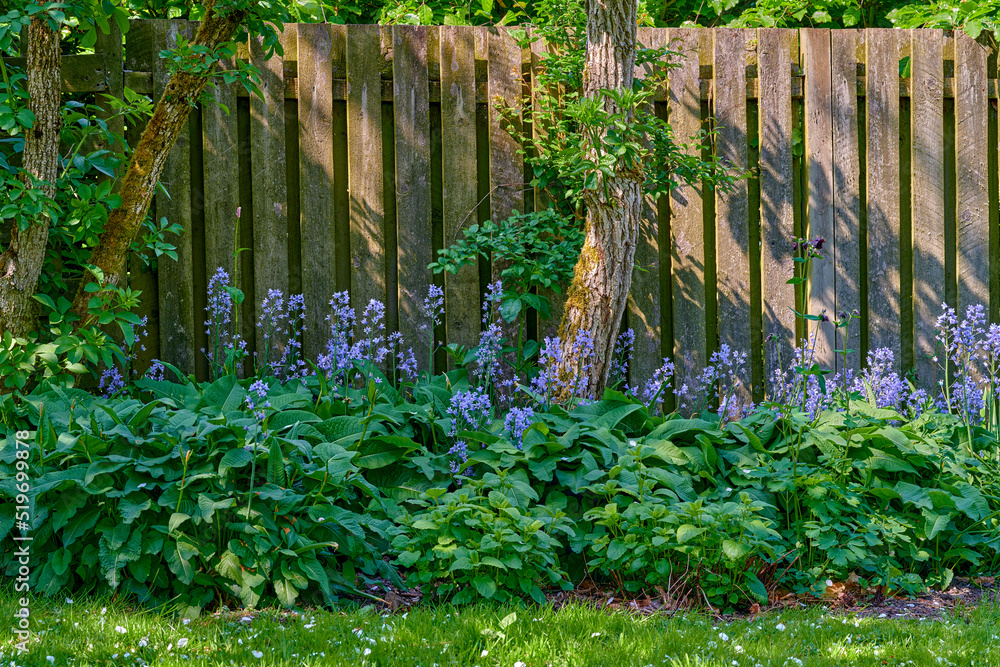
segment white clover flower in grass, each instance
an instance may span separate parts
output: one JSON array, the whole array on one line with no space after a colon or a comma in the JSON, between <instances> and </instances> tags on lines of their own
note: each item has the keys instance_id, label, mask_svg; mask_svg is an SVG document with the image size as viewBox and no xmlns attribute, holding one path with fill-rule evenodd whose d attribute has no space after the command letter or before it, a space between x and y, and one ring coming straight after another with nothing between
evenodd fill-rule
<instances>
[{"instance_id":1,"label":"white clover flower in grass","mask_svg":"<svg viewBox=\"0 0 1000 667\"><path fill-rule=\"evenodd\" d=\"M115 626L115 631L121 634L126 634L127 632L126 628L122 626Z\"/></svg>"},{"instance_id":2,"label":"white clover flower in grass","mask_svg":"<svg viewBox=\"0 0 1000 667\"><path fill-rule=\"evenodd\" d=\"M263 657L263 652L254 650L252 652L253 657L259 659Z\"/></svg>"},{"instance_id":3,"label":"white clover flower in grass","mask_svg":"<svg viewBox=\"0 0 1000 667\"><path fill-rule=\"evenodd\" d=\"M724 632L719 634L719 638L723 641L727 641L729 640L729 636L725 633Z\"/></svg>"},{"instance_id":4,"label":"white clover flower in grass","mask_svg":"<svg viewBox=\"0 0 1000 667\"><path fill-rule=\"evenodd\" d=\"M178 640L177 644L177 648L179 649L185 647L188 643L189 640L186 638L182 638Z\"/></svg>"},{"instance_id":5,"label":"white clover flower in grass","mask_svg":"<svg viewBox=\"0 0 1000 667\"><path fill-rule=\"evenodd\" d=\"M776 629L779 631L783 631L787 628L786 627L783 623L779 623L776 625Z\"/></svg>"}]
</instances>

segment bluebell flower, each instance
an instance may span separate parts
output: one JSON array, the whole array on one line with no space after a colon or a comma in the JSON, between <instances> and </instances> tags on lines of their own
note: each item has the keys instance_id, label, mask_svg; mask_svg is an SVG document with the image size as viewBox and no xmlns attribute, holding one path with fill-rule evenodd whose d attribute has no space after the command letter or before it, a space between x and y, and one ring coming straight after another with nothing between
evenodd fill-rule
<instances>
[{"instance_id":1,"label":"bluebell flower","mask_svg":"<svg viewBox=\"0 0 1000 667\"><path fill-rule=\"evenodd\" d=\"M504 426L512 441L518 449L522 449L522 440L524 431L534 423L535 411L530 407L522 408L516 406L511 407L505 418Z\"/></svg>"}]
</instances>

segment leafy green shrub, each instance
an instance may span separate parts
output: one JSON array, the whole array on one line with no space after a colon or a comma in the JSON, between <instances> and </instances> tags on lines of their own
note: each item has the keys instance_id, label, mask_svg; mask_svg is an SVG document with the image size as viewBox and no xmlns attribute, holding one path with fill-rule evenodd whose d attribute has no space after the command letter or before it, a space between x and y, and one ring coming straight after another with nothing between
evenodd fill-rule
<instances>
[{"instance_id":1,"label":"leafy green shrub","mask_svg":"<svg viewBox=\"0 0 1000 667\"><path fill-rule=\"evenodd\" d=\"M398 517L404 531L393 540L392 546L399 552L397 564L413 569L407 580L407 584L429 586L436 597L453 599L456 604L472 602L477 597L505 602L520 596L529 596L540 604L546 600L541 587L557 586L570 589L567 575L559 566L560 544L555 534L559 532L571 534L570 522L561 510L536 505L537 495L523 478L487 474L482 480L468 480L460 490L448 493L441 489L430 489L412 504L423 509Z\"/></svg>"},{"instance_id":2,"label":"leafy green shrub","mask_svg":"<svg viewBox=\"0 0 1000 667\"><path fill-rule=\"evenodd\" d=\"M354 571L399 580L381 556L394 532L391 523L364 516L380 506L379 492L360 477L359 450L322 437L323 431L336 432L337 418L325 421L305 410L313 404L301 386L274 390L266 397L274 408L266 428L242 409L247 392L231 375L203 388L146 381L154 398L146 403L132 399L105 402L82 391L56 387L25 397L17 409L6 401L5 422L13 413L34 425L29 458L29 511L32 521L32 589L51 595L65 589L126 590L150 605L177 599L194 608L236 599L249 607L274 598L288 607L300 599L331 604L336 593L357 593ZM9 436L0 459L0 496L15 499L16 440ZM0 536L6 538L15 525L14 502L0 505ZM12 576L18 564L11 550L0 552L0 570Z\"/></svg>"}]
</instances>

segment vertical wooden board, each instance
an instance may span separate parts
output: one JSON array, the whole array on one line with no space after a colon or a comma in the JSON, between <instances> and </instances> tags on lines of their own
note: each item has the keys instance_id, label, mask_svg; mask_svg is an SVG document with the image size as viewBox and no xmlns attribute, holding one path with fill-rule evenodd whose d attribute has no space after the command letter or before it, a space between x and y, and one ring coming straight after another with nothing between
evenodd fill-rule
<instances>
[{"instance_id":1,"label":"vertical wooden board","mask_svg":"<svg viewBox=\"0 0 1000 667\"><path fill-rule=\"evenodd\" d=\"M673 313L673 355L676 367L675 386L679 387L692 381L707 362L705 255L703 188L701 183L692 185L682 184L672 190L670 197L671 216L670 221L673 289L671 306ZM695 137L701 129L700 77L700 29L673 29L669 32L671 50L680 54L668 76L668 107L669 119L678 142L691 145L689 152L698 154Z\"/></svg>"},{"instance_id":2,"label":"vertical wooden board","mask_svg":"<svg viewBox=\"0 0 1000 667\"><path fill-rule=\"evenodd\" d=\"M474 222L477 203L477 159L475 69L475 33L472 27L442 26L440 30L442 159L443 235L446 248L462 237L462 231L466 224ZM478 261L464 267L456 274L445 274L446 312L446 342L472 347L478 340L480 304L478 266Z\"/></svg>"},{"instance_id":3,"label":"vertical wooden board","mask_svg":"<svg viewBox=\"0 0 1000 667\"><path fill-rule=\"evenodd\" d=\"M423 27L397 25L392 27L393 51L395 162L399 329L408 335L421 369L430 367L430 348L413 339L417 332L428 331L433 335L433 324L424 313L422 305L433 278L428 266L433 260L431 208L430 118L427 55L427 29Z\"/></svg>"},{"instance_id":4,"label":"vertical wooden board","mask_svg":"<svg viewBox=\"0 0 1000 667\"><path fill-rule=\"evenodd\" d=\"M206 273L210 279L218 268L222 268L235 280L234 270L236 241L237 211L240 204L239 193L239 143L237 133L237 117L236 84L227 84L217 79L216 88L205 91L213 98L213 103L205 106L202 112L202 130L204 158L204 190L206 194L204 204ZM236 64L231 61L222 63L221 68L231 68ZM242 224L252 224L248 216L242 220Z\"/></svg>"},{"instance_id":5,"label":"vertical wooden board","mask_svg":"<svg viewBox=\"0 0 1000 667\"><path fill-rule=\"evenodd\" d=\"M990 272L988 193L988 153L987 48L961 31L955 31L955 99L956 173L958 271L958 308L963 315L969 306L984 305L987 315L990 310L989 280Z\"/></svg>"},{"instance_id":6,"label":"vertical wooden board","mask_svg":"<svg viewBox=\"0 0 1000 667\"><path fill-rule=\"evenodd\" d=\"M808 237L823 239L822 258L812 262L807 309L810 314L825 315L831 320L836 319L836 243L833 198L833 164L834 160L832 98L831 38L829 29L806 29L800 31L800 36L805 75L804 81L805 133L804 159L808 181L806 209ZM810 323L810 329L817 332L815 359L825 368L835 368L836 330L832 321Z\"/></svg>"},{"instance_id":7,"label":"vertical wooden board","mask_svg":"<svg viewBox=\"0 0 1000 667\"><path fill-rule=\"evenodd\" d=\"M157 272L161 355L163 360L175 365L184 373L194 372L195 361L194 328L195 327L191 200L190 147L190 132L186 129L181 131L168 157L160 180L170 197L160 192L156 197L156 218L166 217L170 223L180 224L184 230L173 241L177 248L177 261L163 257L159 259ZM154 54L173 47L178 37L192 38L191 25L184 21L155 21L154 26ZM153 62L154 98L159 99L171 75L163 59L157 57Z\"/></svg>"},{"instance_id":8,"label":"vertical wooden board","mask_svg":"<svg viewBox=\"0 0 1000 667\"><path fill-rule=\"evenodd\" d=\"M751 349L750 236L749 188L747 180L741 179L729 193L716 189L716 230L718 327L720 343L728 344L735 351L748 353ZM736 173L746 172L748 161L746 90L746 49L750 31L735 29L716 29L715 34L713 75L714 81L714 113L717 131L716 156Z\"/></svg>"},{"instance_id":9,"label":"vertical wooden board","mask_svg":"<svg viewBox=\"0 0 1000 667\"><path fill-rule=\"evenodd\" d=\"M932 360L935 353L937 331L935 323L944 299L945 271L945 234L943 84L943 31L920 29L910 31L912 42L911 67L911 126L912 138L911 161L911 200L913 239L913 287L915 370L924 387L936 376L936 365Z\"/></svg>"},{"instance_id":10,"label":"vertical wooden board","mask_svg":"<svg viewBox=\"0 0 1000 667\"><path fill-rule=\"evenodd\" d=\"M330 336L325 319L329 313L329 302L336 290L336 217L334 213L334 144L332 66L335 58L343 59L343 29L337 30L339 53L334 52L334 32L328 24L297 24L299 179L300 186L299 197L300 212L302 280L306 313L303 354L306 358L316 359Z\"/></svg>"},{"instance_id":11,"label":"vertical wooden board","mask_svg":"<svg viewBox=\"0 0 1000 667\"><path fill-rule=\"evenodd\" d=\"M492 27L488 29L488 95L490 126L490 185L491 217L497 223L523 210L523 159L519 152L520 146L518 141L509 130L520 132L520 111L522 80L520 47L504 28ZM510 110L514 118L502 119L500 106ZM493 268L493 280L497 279L502 268L496 261Z\"/></svg>"},{"instance_id":12,"label":"vertical wooden board","mask_svg":"<svg viewBox=\"0 0 1000 667\"><path fill-rule=\"evenodd\" d=\"M359 313L371 300L386 301L385 219L382 165L381 69L383 61L380 39L379 26L352 25L347 28L347 64L348 98L347 102L348 160L348 183L350 202L351 256L351 301Z\"/></svg>"},{"instance_id":13,"label":"vertical wooden board","mask_svg":"<svg viewBox=\"0 0 1000 667\"><path fill-rule=\"evenodd\" d=\"M261 305L270 290L280 290L287 298L289 274L288 263L288 236L284 100L283 57L276 55L264 60L261 38L255 37L250 42L251 61L260 69L262 96L254 95L251 99L251 168L252 176L254 285L256 304L246 312L255 312L258 324L262 315ZM257 336L257 355L263 355L266 342L264 336Z\"/></svg>"},{"instance_id":14,"label":"vertical wooden board","mask_svg":"<svg viewBox=\"0 0 1000 667\"><path fill-rule=\"evenodd\" d=\"M116 21L112 20L108 22L109 32L105 33L98 29L95 47L95 54L104 55L104 69L107 86L106 94L123 100L124 74L124 59L122 34ZM119 115L115 115L113 109L104 102L98 116L106 120L109 131L119 135L124 136L124 118ZM124 145L117 140L113 146L103 146L110 149L120 157L124 155ZM121 173L123 175L126 165L122 165ZM101 103L105 99L100 97Z\"/></svg>"},{"instance_id":15,"label":"vertical wooden board","mask_svg":"<svg viewBox=\"0 0 1000 667\"><path fill-rule=\"evenodd\" d=\"M544 140L554 120L553 115L541 113L542 96L558 97L559 91L557 86L544 86L539 79L540 72L545 66L544 62L547 55L553 53L551 46L538 35L531 44L531 131L535 141ZM565 308L566 296L569 284L559 285L559 290L548 288L539 290L539 294L548 299L550 306L550 318L538 321L538 337L540 341L546 337L554 337L558 335L558 331ZM536 186L534 190L534 210L540 212L552 207L554 203L547 191Z\"/></svg>"},{"instance_id":16,"label":"vertical wooden board","mask_svg":"<svg viewBox=\"0 0 1000 667\"><path fill-rule=\"evenodd\" d=\"M657 216L657 198L646 195L639 226L635 256L636 269L633 273L628 302L628 312L629 324L635 335L635 346L630 365L629 382L634 385L644 384L662 364L663 355L662 344L659 244L659 228ZM666 43L665 31L648 28L638 28L638 41L641 47L658 48ZM659 64L647 63L635 68L636 79L652 76ZM651 101L647 113L654 113Z\"/></svg>"},{"instance_id":17,"label":"vertical wooden board","mask_svg":"<svg viewBox=\"0 0 1000 667\"><path fill-rule=\"evenodd\" d=\"M866 134L867 140L866 163L868 275L868 330L871 349L886 348L893 352L896 370L900 369L901 353L900 270L900 211L899 206L900 170L899 141L899 58L897 34L893 29L870 29L866 35L866 95L867 115Z\"/></svg>"},{"instance_id":18,"label":"vertical wooden board","mask_svg":"<svg viewBox=\"0 0 1000 667\"><path fill-rule=\"evenodd\" d=\"M857 91L857 64L858 30L832 30L831 37L833 167L834 229L835 251L833 260L836 266L835 293L836 312L850 314L861 308L860 297L861 278L860 261L860 172ZM837 349L847 349L846 367L856 372L860 370L861 344L861 323L856 321L846 332L846 341L844 328L838 331ZM838 372L843 372L845 363L843 355L838 353L836 361Z\"/></svg>"},{"instance_id":19,"label":"vertical wooden board","mask_svg":"<svg viewBox=\"0 0 1000 667\"><path fill-rule=\"evenodd\" d=\"M762 295L765 372L765 378L770 378L782 361L787 364L795 342L794 287L786 283L793 275L793 245L794 236L791 71L791 45L792 31L781 29L759 29L757 33L760 88L759 93L760 190L761 210L761 285Z\"/></svg>"},{"instance_id":20,"label":"vertical wooden board","mask_svg":"<svg viewBox=\"0 0 1000 667\"><path fill-rule=\"evenodd\" d=\"M140 349L137 353L133 368L140 374L144 373L153 360L161 357L156 275L141 257L134 253L129 253L128 260L129 277L128 284L130 288L140 292L139 305L134 312L141 318L146 318L146 336ZM149 51L151 32L146 24L142 30L131 30L129 34L130 39L126 46L125 56L130 61L140 59L140 51ZM125 140L133 147L138 143L142 128L131 122L125 129ZM156 217L155 202L148 215ZM144 39L133 39L138 31ZM154 254L150 251L146 254L151 258Z\"/></svg>"}]
</instances>

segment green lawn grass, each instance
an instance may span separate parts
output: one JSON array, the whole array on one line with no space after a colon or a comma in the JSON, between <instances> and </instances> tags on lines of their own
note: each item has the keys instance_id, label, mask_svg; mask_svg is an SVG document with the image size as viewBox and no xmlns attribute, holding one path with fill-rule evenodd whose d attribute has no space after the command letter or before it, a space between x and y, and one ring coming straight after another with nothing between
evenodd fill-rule
<instances>
[{"instance_id":1,"label":"green lawn grass","mask_svg":"<svg viewBox=\"0 0 1000 667\"><path fill-rule=\"evenodd\" d=\"M992 604L938 621L863 619L815 609L767 613L755 619L723 623L701 615L644 617L572 607L558 611L539 607L426 607L391 616L360 612L301 611L296 615L274 610L203 617L186 622L106 600L80 598L72 601L35 599L30 603L30 652L17 654L13 633L0 638L0 666L44 667L52 664L85 667L101 665L225 666L245 665L310 667L314 665L487 666L522 667L664 665L690 666L875 665L1000 665L1000 607ZM0 593L0 615L11 620L16 600L9 589Z\"/></svg>"}]
</instances>

